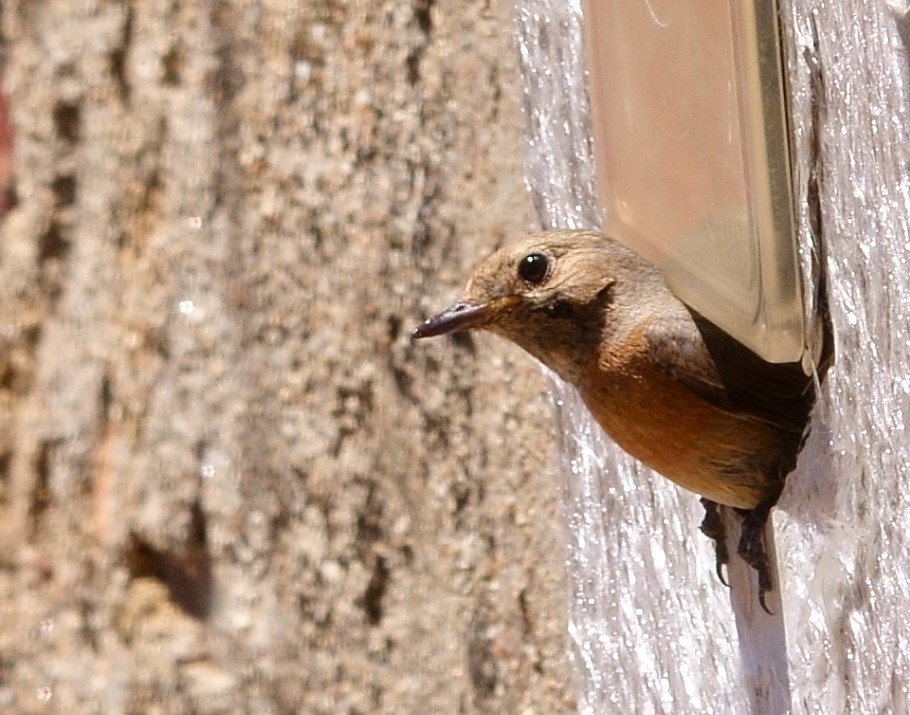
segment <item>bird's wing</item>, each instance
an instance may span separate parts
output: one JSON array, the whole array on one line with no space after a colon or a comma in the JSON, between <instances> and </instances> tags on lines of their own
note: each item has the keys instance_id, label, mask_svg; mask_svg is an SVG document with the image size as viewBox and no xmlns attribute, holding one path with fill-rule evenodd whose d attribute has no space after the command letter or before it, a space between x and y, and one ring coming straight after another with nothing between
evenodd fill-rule
<instances>
[{"instance_id":1,"label":"bird's wing","mask_svg":"<svg viewBox=\"0 0 910 715\"><path fill-rule=\"evenodd\" d=\"M814 383L811 377L806 376L798 363L775 364L766 362L740 343L695 312L690 310L689 315L672 318L650 326L646 335L650 352L655 364L689 390L718 408L765 422L783 430L797 434L803 434L814 399Z\"/></svg>"},{"instance_id":2,"label":"bird's wing","mask_svg":"<svg viewBox=\"0 0 910 715\"><path fill-rule=\"evenodd\" d=\"M651 324L646 332L646 338L650 355L654 362L661 370L706 401L719 408L734 411L733 407L716 366L700 334L681 321L666 320L655 324Z\"/></svg>"}]
</instances>

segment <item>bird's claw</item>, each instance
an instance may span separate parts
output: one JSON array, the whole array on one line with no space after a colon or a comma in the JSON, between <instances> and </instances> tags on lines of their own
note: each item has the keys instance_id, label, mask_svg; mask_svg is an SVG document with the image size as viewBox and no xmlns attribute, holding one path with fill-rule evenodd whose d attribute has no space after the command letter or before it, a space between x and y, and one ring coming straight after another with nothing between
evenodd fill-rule
<instances>
[{"instance_id":1,"label":"bird's claw","mask_svg":"<svg viewBox=\"0 0 910 715\"><path fill-rule=\"evenodd\" d=\"M729 587L729 583L724 574L724 568L729 562L729 553L726 540L726 530L719 512L719 506L714 502L702 497L701 502L705 509L705 515L699 529L708 537L714 541L716 562L715 568L718 578L725 586Z\"/></svg>"},{"instance_id":2,"label":"bird's claw","mask_svg":"<svg viewBox=\"0 0 910 715\"><path fill-rule=\"evenodd\" d=\"M739 556L757 572L759 593L758 600L763 610L770 615L773 615L766 603L766 594L773 589L770 564L765 541L764 529L774 502L766 502L751 510L736 510L743 520L741 536L737 549ZM715 567L718 578L725 586L729 587L729 583L724 574L724 568L729 562L729 553L726 540L726 530L720 514L719 504L702 497L701 501L705 509L705 515L699 530L714 541L716 561Z\"/></svg>"},{"instance_id":3,"label":"bird's claw","mask_svg":"<svg viewBox=\"0 0 910 715\"><path fill-rule=\"evenodd\" d=\"M773 581L771 575L771 569L765 539L765 528L773 503L766 502L751 510L742 512L743 520L742 531L737 551L741 558L756 571L758 578L759 594L758 598L763 611L773 616L766 603L766 594L773 589Z\"/></svg>"}]
</instances>

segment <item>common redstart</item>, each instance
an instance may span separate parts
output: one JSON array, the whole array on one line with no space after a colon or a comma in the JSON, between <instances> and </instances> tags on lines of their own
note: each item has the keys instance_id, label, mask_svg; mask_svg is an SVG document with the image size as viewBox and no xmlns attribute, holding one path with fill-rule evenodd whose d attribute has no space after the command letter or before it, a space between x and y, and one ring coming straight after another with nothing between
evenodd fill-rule
<instances>
[{"instance_id":1,"label":"common redstart","mask_svg":"<svg viewBox=\"0 0 910 715\"><path fill-rule=\"evenodd\" d=\"M765 593L773 587L763 528L797 459L815 397L814 381L798 363L769 364L679 300L670 290L659 270L618 242L592 231L556 231L532 235L502 248L476 267L461 300L413 330L415 339L481 328L511 340L574 385L600 426L626 452L683 487L702 496L706 514L700 529L715 541L718 577L729 558L717 505L733 506L744 520L737 553L758 573L760 601L765 610Z\"/></svg>"}]
</instances>

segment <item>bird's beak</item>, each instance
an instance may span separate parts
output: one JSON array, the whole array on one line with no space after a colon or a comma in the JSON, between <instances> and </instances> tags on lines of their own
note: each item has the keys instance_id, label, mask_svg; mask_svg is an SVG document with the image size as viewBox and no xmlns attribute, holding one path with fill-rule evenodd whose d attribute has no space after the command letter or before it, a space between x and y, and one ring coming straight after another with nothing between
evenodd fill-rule
<instances>
[{"instance_id":1,"label":"bird's beak","mask_svg":"<svg viewBox=\"0 0 910 715\"><path fill-rule=\"evenodd\" d=\"M517 296L507 296L479 305L463 301L457 302L437 315L426 320L412 331L412 338L425 338L486 327L499 314L515 306L521 299Z\"/></svg>"}]
</instances>

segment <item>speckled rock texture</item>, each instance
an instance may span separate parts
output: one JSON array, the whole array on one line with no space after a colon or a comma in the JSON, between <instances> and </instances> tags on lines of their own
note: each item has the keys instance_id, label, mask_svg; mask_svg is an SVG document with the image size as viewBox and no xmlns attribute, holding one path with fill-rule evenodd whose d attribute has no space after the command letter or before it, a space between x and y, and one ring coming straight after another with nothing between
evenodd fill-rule
<instances>
[{"instance_id":1,"label":"speckled rock texture","mask_svg":"<svg viewBox=\"0 0 910 715\"><path fill-rule=\"evenodd\" d=\"M486 336L414 345L409 327L453 298L477 259L534 224L523 182L522 116L509 4L454 0L273 0L238 2L174 0L14 0L2 3L3 77L13 128L14 205L0 226L0 711L12 713L257 713L572 713L574 687L566 661L564 555L553 474L554 435L543 380L528 358Z\"/></svg>"}]
</instances>

